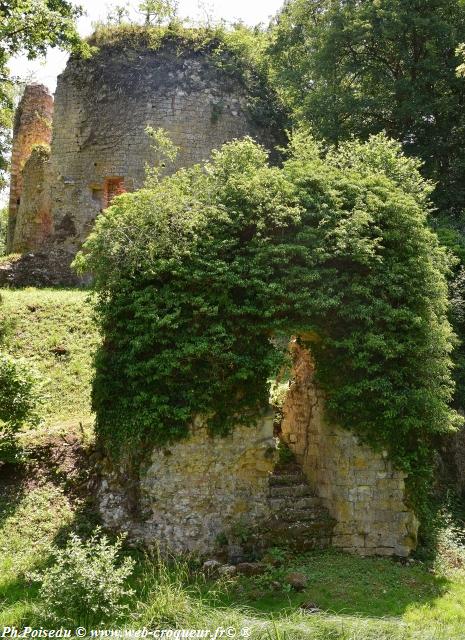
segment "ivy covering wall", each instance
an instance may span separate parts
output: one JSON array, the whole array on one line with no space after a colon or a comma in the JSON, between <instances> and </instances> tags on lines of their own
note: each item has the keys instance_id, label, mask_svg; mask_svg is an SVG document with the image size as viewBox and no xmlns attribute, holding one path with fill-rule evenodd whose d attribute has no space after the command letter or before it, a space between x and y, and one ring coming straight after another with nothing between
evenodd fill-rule
<instances>
[{"instance_id":1,"label":"ivy covering wall","mask_svg":"<svg viewBox=\"0 0 465 640\"><path fill-rule=\"evenodd\" d=\"M310 346L316 361L318 381L326 393L329 418L354 431L375 448L387 448L396 466L425 481L436 434L450 430L460 420L448 406L453 392L450 355L455 340L447 319L447 255L426 223L431 186L420 177L417 161L404 157L398 144L378 134L365 143L349 142L336 149L323 150L306 132L294 134L283 168L269 167L266 151L249 138L225 144L205 165L182 170L158 182L152 175L149 188L119 196L98 220L77 261L78 268L93 272L96 309L104 341L97 356L93 396L99 437L111 455L158 445L186 436L193 415L204 414L213 434L225 434L237 423L251 423L268 405L270 381L287 359L284 336L318 334Z\"/></svg>"}]
</instances>

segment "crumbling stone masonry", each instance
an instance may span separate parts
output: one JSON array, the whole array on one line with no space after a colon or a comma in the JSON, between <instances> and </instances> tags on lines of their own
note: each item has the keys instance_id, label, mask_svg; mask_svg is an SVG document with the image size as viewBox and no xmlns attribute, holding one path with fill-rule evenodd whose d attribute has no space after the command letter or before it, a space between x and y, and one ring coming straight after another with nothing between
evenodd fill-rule
<instances>
[{"instance_id":1,"label":"crumbling stone masonry","mask_svg":"<svg viewBox=\"0 0 465 640\"><path fill-rule=\"evenodd\" d=\"M418 523L410 508L405 504L405 474L394 469L387 458L387 454L377 453L367 446L359 443L357 438L352 432L330 424L324 419L324 396L314 383L314 366L310 353L301 347L294 341L291 347L294 359L294 377L283 406L283 419L281 423L281 436L295 454L311 485L336 522L332 540L333 546L364 555L391 555L406 556L416 547Z\"/></svg>"},{"instance_id":2,"label":"crumbling stone masonry","mask_svg":"<svg viewBox=\"0 0 465 640\"><path fill-rule=\"evenodd\" d=\"M27 85L15 115L11 164L9 211L9 221L7 243L7 252L20 252L37 247L51 231L51 217L48 193L49 186L46 182L46 158L43 152L44 148L50 144L53 109L53 99L45 86L38 84ZM31 158L31 153L36 144L43 148Z\"/></svg>"},{"instance_id":3,"label":"crumbling stone masonry","mask_svg":"<svg viewBox=\"0 0 465 640\"><path fill-rule=\"evenodd\" d=\"M273 416L262 417L255 428L238 425L228 437L211 437L199 419L193 424L188 438L166 447L152 449L135 477L121 464L102 459L98 501L105 525L128 531L133 538L174 550L208 554L227 538L231 558L242 554L234 540L239 528L253 547L286 545L302 550L333 545L359 554L406 555L415 547L417 522L405 503L404 475L393 469L386 457L360 444L353 434L323 420L323 397L314 384L311 356L294 344L295 371L284 402L280 438L290 446L297 460L285 466L277 461ZM152 165L155 159L146 127L163 127L180 150L176 163L164 170L169 171L201 161L228 140L250 134L271 149L275 146L275 134L251 120L247 92L240 79L225 72L204 52L194 51L171 41L157 51L104 47L89 60L72 59L58 81L51 134L53 99L40 84L27 87L15 118L9 215L8 249L23 254L22 258L0 263L0 284L34 285L75 284L78 279L68 266L90 232L96 218L117 194L139 188L144 182L146 164Z\"/></svg>"},{"instance_id":4,"label":"crumbling stone masonry","mask_svg":"<svg viewBox=\"0 0 465 640\"><path fill-rule=\"evenodd\" d=\"M250 135L272 149L278 138L270 131L252 120L248 107L249 95L242 81L219 67L206 52L195 51L177 42L164 44L159 50L137 50L102 46L98 53L86 60L72 58L58 81L55 97L52 132L50 128L53 100L44 87L35 84L27 88L17 113L14 136L8 250L23 253L33 251L34 257L1 266L0 284L70 284L79 282L68 266L92 229L95 219L117 194L139 188L143 185L147 165L152 166L156 160L146 129L163 127L180 150L175 163L164 169L168 172L208 159L212 150L233 139ZM50 159L35 155L28 166L27 162L34 144L51 142Z\"/></svg>"},{"instance_id":5,"label":"crumbling stone masonry","mask_svg":"<svg viewBox=\"0 0 465 640\"><path fill-rule=\"evenodd\" d=\"M237 525L249 528L270 517L269 492L269 477L276 463L276 444L273 438L273 416L262 418L256 428L238 426L228 437L210 437L201 421L193 425L188 438L162 448L154 448L148 462L141 471L136 487L128 492L128 477L123 467L119 468L108 460L104 461L101 484L98 494L100 510L105 525L116 529L128 531L131 537L175 551L209 553L215 548L217 537L224 532L229 532ZM135 494L137 504L130 498Z\"/></svg>"},{"instance_id":6,"label":"crumbling stone masonry","mask_svg":"<svg viewBox=\"0 0 465 640\"><path fill-rule=\"evenodd\" d=\"M131 537L149 544L157 543L162 548L177 552L196 552L204 555L220 549L219 539L225 540L229 559L244 559L248 552L259 553L270 547L286 546L301 551L330 546L335 522L310 486L298 465L278 463L277 441L274 435L274 417L271 413L260 419L255 429L238 425L228 437L210 436L200 419L193 425L188 438L163 448L154 448L138 479L127 480L130 474L107 459L104 463L98 497L100 512L107 527L128 531Z\"/></svg>"},{"instance_id":7,"label":"crumbling stone masonry","mask_svg":"<svg viewBox=\"0 0 465 640\"><path fill-rule=\"evenodd\" d=\"M13 253L24 253L35 250L44 244L45 240L51 235L52 229L51 207L49 183L49 148L40 145L34 147L22 170L23 186L19 205L17 211L11 248Z\"/></svg>"},{"instance_id":8,"label":"crumbling stone masonry","mask_svg":"<svg viewBox=\"0 0 465 640\"><path fill-rule=\"evenodd\" d=\"M284 465L276 460L276 432L273 428L273 416L261 419L256 427L239 426L226 438L209 436L200 421L193 426L188 438L164 448L154 448L148 463L144 465L138 478L129 482L125 470L107 460L103 468L98 500L103 520L107 526L125 530L134 538L179 552L186 551L207 554L217 549L219 536L224 536L236 550L235 531L240 527L247 539L242 547L259 551L266 547L287 546L300 551L331 546L362 555L388 555L407 556L416 546L418 523L405 501L404 474L394 469L386 457L359 443L355 435L325 421L323 414L324 397L314 384L312 356L293 342L294 368L292 381L285 398L279 436L294 452L297 461Z\"/></svg>"},{"instance_id":9,"label":"crumbling stone masonry","mask_svg":"<svg viewBox=\"0 0 465 640\"><path fill-rule=\"evenodd\" d=\"M246 106L248 96L238 80L232 79L216 66L206 54L185 50L179 52L176 46L167 45L157 51L117 51L104 49L91 60L73 60L59 79L56 94L51 158L52 180L52 205L55 239L73 255L88 235L96 217L118 192L140 188L144 181L146 164L152 165L156 159L146 130L147 126L165 129L180 151L172 170L207 159L213 149L219 148L224 142L250 134L263 141L267 134L250 121Z\"/></svg>"}]
</instances>

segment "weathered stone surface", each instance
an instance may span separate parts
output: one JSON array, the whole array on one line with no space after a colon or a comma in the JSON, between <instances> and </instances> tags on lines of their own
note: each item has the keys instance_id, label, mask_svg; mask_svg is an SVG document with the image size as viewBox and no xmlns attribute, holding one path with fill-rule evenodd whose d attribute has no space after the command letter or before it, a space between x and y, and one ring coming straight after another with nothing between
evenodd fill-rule
<instances>
[{"instance_id":1,"label":"weathered stone surface","mask_svg":"<svg viewBox=\"0 0 465 640\"><path fill-rule=\"evenodd\" d=\"M222 565L218 570L218 574L221 576L230 578L235 576L237 573L237 567L234 565Z\"/></svg>"},{"instance_id":2,"label":"weathered stone surface","mask_svg":"<svg viewBox=\"0 0 465 640\"><path fill-rule=\"evenodd\" d=\"M203 563L202 568L203 572L209 576L213 576L219 573L220 569L223 565L218 560L212 559L208 560Z\"/></svg>"},{"instance_id":3,"label":"weathered stone surface","mask_svg":"<svg viewBox=\"0 0 465 640\"><path fill-rule=\"evenodd\" d=\"M101 512L106 525L128 530L133 537L177 551L212 553L222 539L222 554L228 555L230 563L237 563L239 572L262 565L243 561L262 557L267 548L283 546L299 552L332 546L363 555L390 555L407 556L416 544L417 521L405 503L404 475L394 469L385 456L359 444L354 434L326 423L323 417L323 398L313 383L313 365L309 354L295 345L295 377L284 403L281 436L295 453L296 461L276 464L276 455L269 455L276 443L273 437L273 415L261 420L256 428L238 426L227 438L211 437L199 421L192 427L189 437L163 450L154 450L139 479L132 480L111 468L104 472L99 497Z\"/></svg>"},{"instance_id":4,"label":"weathered stone surface","mask_svg":"<svg viewBox=\"0 0 465 640\"><path fill-rule=\"evenodd\" d=\"M301 604L299 608L300 609L304 612L308 614L315 614L320 612L321 610L317 605L316 603L312 601L308 601Z\"/></svg>"},{"instance_id":5,"label":"weathered stone surface","mask_svg":"<svg viewBox=\"0 0 465 640\"><path fill-rule=\"evenodd\" d=\"M228 559L230 563L235 565L241 562L245 561L245 552L243 546L233 542L228 544L227 551Z\"/></svg>"},{"instance_id":6,"label":"weathered stone surface","mask_svg":"<svg viewBox=\"0 0 465 640\"><path fill-rule=\"evenodd\" d=\"M46 254L58 249L69 258L64 267L64 284L69 284L68 266L91 230L95 219L117 193L135 190L143 185L147 165L153 165L156 159L146 128L163 127L180 150L175 163L166 167L165 173L205 160L226 141L250 135L272 149L282 137L282 132L273 132L254 123L247 107L250 97L239 76L232 77L206 53L193 50L178 43L167 43L159 50L134 51L129 48L117 50L103 46L98 53L87 60L71 58L57 85L55 103L44 87L37 85L28 86L17 113L13 151L10 210L10 228L8 250L12 251L17 216L23 184L27 182L30 195L40 184L41 200L48 203L42 235L31 227L29 236L25 225L15 245L18 251L37 249L39 236L50 235L52 241L40 246ZM47 167L46 178L31 170L23 176L22 170L34 143L50 143L50 123L54 107L50 163ZM31 218L37 205L25 208L23 217ZM8 276L9 284L15 284L16 271L10 269Z\"/></svg>"},{"instance_id":7,"label":"weathered stone surface","mask_svg":"<svg viewBox=\"0 0 465 640\"><path fill-rule=\"evenodd\" d=\"M114 469L106 472L99 491L100 510L106 526L127 530L147 543L157 541L164 548L206 554L216 547L219 534L227 533L237 525L248 528L270 516L270 508L268 502L268 478L275 464L275 456L269 454L275 446L273 435L273 417L269 416L260 420L256 427L237 426L231 435L224 437L211 437L200 422L193 426L189 438L172 444L168 449L155 449L147 466L141 473L140 481L134 493L139 495L136 509L127 498L131 491L123 472L120 478ZM134 511L138 511L138 520L134 518Z\"/></svg>"},{"instance_id":8,"label":"weathered stone surface","mask_svg":"<svg viewBox=\"0 0 465 640\"><path fill-rule=\"evenodd\" d=\"M308 583L308 580L305 574L298 572L292 572L285 576L285 582L291 586L294 590L299 591L303 591L306 587Z\"/></svg>"},{"instance_id":9,"label":"weathered stone surface","mask_svg":"<svg viewBox=\"0 0 465 640\"><path fill-rule=\"evenodd\" d=\"M456 432L444 434L441 439L441 444L440 449L436 458L437 478L436 490L439 496L448 488L454 487L460 496L465 496L465 427L461 426Z\"/></svg>"},{"instance_id":10,"label":"weathered stone surface","mask_svg":"<svg viewBox=\"0 0 465 640\"><path fill-rule=\"evenodd\" d=\"M266 564L259 562L243 562L236 565L237 572L242 575L249 576L254 576L263 574L266 570Z\"/></svg>"},{"instance_id":11,"label":"weathered stone surface","mask_svg":"<svg viewBox=\"0 0 465 640\"><path fill-rule=\"evenodd\" d=\"M15 251L14 246L15 233L18 211L22 202L23 190L27 181L29 197L40 184L40 190L44 198L48 197L48 185L43 184L45 175L40 167L30 166L28 171L23 171L33 148L36 144L49 145L51 138L51 124L53 112L53 99L45 86L38 84L32 84L27 86L16 111L14 125L11 163L10 184L9 215L7 246L7 252ZM44 219L45 227L41 234L35 228L32 234L33 240L50 232L49 219L47 215ZM27 240L26 236L21 236L19 244L24 240L28 248L33 248Z\"/></svg>"},{"instance_id":12,"label":"weathered stone surface","mask_svg":"<svg viewBox=\"0 0 465 640\"><path fill-rule=\"evenodd\" d=\"M49 150L46 146L32 148L31 153L22 170L23 184L20 203L17 208L16 219L11 247L12 253L21 253L30 252L38 249L51 234L52 228L49 175Z\"/></svg>"},{"instance_id":13,"label":"weathered stone surface","mask_svg":"<svg viewBox=\"0 0 465 640\"><path fill-rule=\"evenodd\" d=\"M332 537L332 546L363 555L393 555L406 556L415 548L418 524L414 515L405 503L405 474L394 469L386 457L359 443L354 434L335 425L328 424L324 418L324 398L313 381L314 367L310 354L294 342L292 347L294 359L294 380L284 402L281 436L295 454L312 488L336 522Z\"/></svg>"},{"instance_id":14,"label":"weathered stone surface","mask_svg":"<svg viewBox=\"0 0 465 640\"><path fill-rule=\"evenodd\" d=\"M272 515L258 531L257 544L260 540L262 548L273 547L284 547L300 552L331 546L332 534L335 522L319 497L316 496L300 466L294 462L288 463L279 463L270 477L269 482L270 487L269 500Z\"/></svg>"}]
</instances>

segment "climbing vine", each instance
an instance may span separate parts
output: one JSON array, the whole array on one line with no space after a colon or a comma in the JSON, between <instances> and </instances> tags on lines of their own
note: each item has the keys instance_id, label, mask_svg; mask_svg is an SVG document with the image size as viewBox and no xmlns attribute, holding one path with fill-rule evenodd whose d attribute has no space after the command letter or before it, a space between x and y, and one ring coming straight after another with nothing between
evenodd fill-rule
<instances>
[{"instance_id":1,"label":"climbing vine","mask_svg":"<svg viewBox=\"0 0 465 640\"><path fill-rule=\"evenodd\" d=\"M283 168L269 167L265 150L248 138L226 144L205 165L184 169L137 192L118 197L97 223L77 261L78 268L93 272L96 309L105 341L97 356L93 398L98 434L110 453L164 443L185 436L193 416L203 414L212 433L225 434L237 423L252 423L268 403L269 383L287 356L282 335L316 333L320 338L311 344L320 385L326 391L328 416L376 448L387 448L396 465L418 477L426 477L435 435L453 428L459 418L449 407L452 390L450 353L455 339L447 319L447 255L426 223L430 185L420 177L416 161L403 157L398 144L379 134L366 143L350 142L337 149L323 150L307 133L295 134Z\"/></svg>"}]
</instances>

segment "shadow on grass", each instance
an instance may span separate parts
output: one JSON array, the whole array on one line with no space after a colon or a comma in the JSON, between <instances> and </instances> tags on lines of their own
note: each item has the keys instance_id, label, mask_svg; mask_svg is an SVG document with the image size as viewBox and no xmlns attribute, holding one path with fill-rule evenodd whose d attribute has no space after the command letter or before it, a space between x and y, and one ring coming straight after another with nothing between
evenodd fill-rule
<instances>
[{"instance_id":1,"label":"shadow on grass","mask_svg":"<svg viewBox=\"0 0 465 640\"><path fill-rule=\"evenodd\" d=\"M447 578L431 574L429 565L421 563L405 564L395 560L380 558L364 558L329 550L321 552L313 552L298 556L290 556L287 562L280 567L270 569L265 575L252 578L239 578L220 601L223 606L246 605L259 613L277 614L296 610L306 604L313 604L322 611L330 613L374 617L401 617L409 608L433 603L448 591L451 583ZM304 573L308 580L307 588L300 593L286 590L285 575L295 571Z\"/></svg>"},{"instance_id":2,"label":"shadow on grass","mask_svg":"<svg viewBox=\"0 0 465 640\"><path fill-rule=\"evenodd\" d=\"M25 578L15 578L17 579L7 580L0 584L0 626L38 626L42 621L37 614L36 604L38 600L38 594L39 588L37 584L33 584ZM46 563L39 563L33 567L36 570L40 569Z\"/></svg>"},{"instance_id":3,"label":"shadow on grass","mask_svg":"<svg viewBox=\"0 0 465 640\"><path fill-rule=\"evenodd\" d=\"M23 540L20 532L22 516L21 511L21 504L31 488L31 480L23 464L5 464L0 469L0 542L1 546L0 561L0 626L15 624L30 623L31 609L36 598L38 589L27 577L21 562L31 541L27 537ZM28 570L34 570L42 568L48 560L48 556L28 566ZM14 528L19 532L16 537L11 535L9 521L18 521Z\"/></svg>"},{"instance_id":4,"label":"shadow on grass","mask_svg":"<svg viewBox=\"0 0 465 640\"><path fill-rule=\"evenodd\" d=\"M9 516L14 513L26 489L26 482L27 476L24 466L10 463L0 464L0 528L3 521Z\"/></svg>"}]
</instances>

